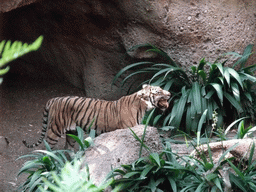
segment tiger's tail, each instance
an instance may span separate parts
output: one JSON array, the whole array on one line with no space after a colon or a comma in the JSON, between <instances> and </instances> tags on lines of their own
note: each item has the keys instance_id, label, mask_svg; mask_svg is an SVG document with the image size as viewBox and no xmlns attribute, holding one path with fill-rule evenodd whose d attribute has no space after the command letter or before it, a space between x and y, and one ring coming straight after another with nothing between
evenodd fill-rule
<instances>
[{"instance_id":1,"label":"tiger's tail","mask_svg":"<svg viewBox=\"0 0 256 192\"><path fill-rule=\"evenodd\" d=\"M43 127L41 133L41 135L37 142L33 144L29 145L26 141L27 140L24 140L22 141L24 145L28 148L33 148L41 144L44 138L45 138L46 130L47 132L48 117L48 113L49 113L48 109L45 108L43 115Z\"/></svg>"}]
</instances>

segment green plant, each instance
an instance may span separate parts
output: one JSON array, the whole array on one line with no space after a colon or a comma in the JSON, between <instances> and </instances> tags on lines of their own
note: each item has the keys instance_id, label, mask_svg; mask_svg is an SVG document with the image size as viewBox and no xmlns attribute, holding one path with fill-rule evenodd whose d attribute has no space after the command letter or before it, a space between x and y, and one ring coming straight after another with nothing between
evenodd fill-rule
<instances>
[{"instance_id":1,"label":"green plant","mask_svg":"<svg viewBox=\"0 0 256 192\"><path fill-rule=\"evenodd\" d=\"M256 82L256 78L251 74L255 70L256 64L245 68L245 64L251 54L252 45L247 46L242 56L237 53L230 52L219 57L212 63L208 62L204 59L201 60L197 66L192 66L191 71L187 72L180 67L163 51L151 45L145 45L149 49L146 51L154 52L165 58L166 63L144 62L140 62L129 65L124 68L117 73L113 81L113 83L121 76L131 70L136 70L125 77L122 81L122 86L129 79L134 76L144 73L150 75L151 78L143 82L163 87L165 90L169 90L172 94L170 101L172 105L172 111L165 116L161 115L156 116L154 122L155 123L162 121L164 126L168 126L171 128L178 128L187 132L198 132L198 127L211 129L211 125L213 120L213 111L216 111L218 115L218 121L216 126L219 127L223 125L224 116L228 116L227 114L232 113L233 118L249 115L254 118L255 112L253 105L255 96L252 87L252 82ZM231 58L230 55L236 58L241 58L231 67L225 66Z\"/></svg>"},{"instance_id":2,"label":"green plant","mask_svg":"<svg viewBox=\"0 0 256 192\"><path fill-rule=\"evenodd\" d=\"M69 134L67 134L67 136L72 137L79 145L79 151L83 151L87 149L89 146L93 145L93 138L95 138L96 133L94 129L91 129L90 131L90 135L85 140L84 138L84 134L83 129L79 128L81 127L76 127L77 131L77 135ZM92 126L93 122L92 122L89 127L90 128Z\"/></svg>"},{"instance_id":3,"label":"green plant","mask_svg":"<svg viewBox=\"0 0 256 192\"><path fill-rule=\"evenodd\" d=\"M92 144L92 140L90 136L86 139L83 138L83 131L81 128L77 127L78 136L72 135L68 135L73 138L78 142L80 146L80 150L76 152L69 150L52 150L45 140L44 142L47 150L36 150L32 152L32 154L25 155L20 157L19 159L24 158L32 158L32 160L27 161L24 165L19 171L18 176L22 174L28 174L26 181L19 187L19 191L39 191L39 186L45 187L45 182L43 182L43 179L47 180L52 183L56 182L53 177L52 172L55 174L60 174L66 163L71 162L69 163L73 164L74 160L80 160L84 154L84 150ZM93 132L90 133L93 135Z\"/></svg>"},{"instance_id":4,"label":"green plant","mask_svg":"<svg viewBox=\"0 0 256 192\"><path fill-rule=\"evenodd\" d=\"M224 133L225 137L226 137L226 136L232 127L239 122L238 128L237 129L237 133L234 138L235 139L241 139L249 137L252 137L252 133L256 130L256 126L252 127L254 126L251 125L246 128L245 127L245 123L244 119L248 118L250 117L245 117L238 119L231 123L226 129Z\"/></svg>"},{"instance_id":5,"label":"green plant","mask_svg":"<svg viewBox=\"0 0 256 192\"><path fill-rule=\"evenodd\" d=\"M10 67L5 65L7 64L15 59L24 55L25 54L29 53L29 52L38 50L41 45L43 40L43 36L39 36L32 44L28 45L27 43L22 44L22 42L18 41L16 41L13 43L12 44L10 40L6 42L5 40L1 41L0 46L0 57L1 55L0 64L0 84L2 83L3 79L1 76L5 74L9 71Z\"/></svg>"},{"instance_id":6,"label":"green plant","mask_svg":"<svg viewBox=\"0 0 256 192\"><path fill-rule=\"evenodd\" d=\"M228 162L230 165L230 167L235 171L229 171L229 176L233 191L240 191L242 190L244 192L252 192L256 191L256 160L253 160L253 156L255 151L255 144L253 141L252 147L251 147L249 156L248 161L244 161L242 158L238 164L239 165L233 165L235 164L228 160Z\"/></svg>"},{"instance_id":7,"label":"green plant","mask_svg":"<svg viewBox=\"0 0 256 192\"><path fill-rule=\"evenodd\" d=\"M214 166L213 162L208 162L204 157L202 161L192 157L181 157L173 153L168 146L161 154L153 153L146 157L140 158L133 163L129 165L122 165L121 168L114 169L112 173L109 176L109 178L113 178L116 176L122 176L118 179L115 179L111 185L114 187L118 187L124 191L171 191L177 191L181 192L196 191L200 192L207 191L223 191L223 181L219 172L221 165L219 162L218 166ZM223 160L224 155L221 160Z\"/></svg>"},{"instance_id":8,"label":"green plant","mask_svg":"<svg viewBox=\"0 0 256 192\"><path fill-rule=\"evenodd\" d=\"M89 170L88 166L82 169L81 165L81 161L74 159L73 163L67 162L66 163L59 173L55 171L51 172L52 180L53 181L50 181L43 177L44 187L40 186L40 191L45 192L49 191L60 192L83 192L87 191L92 192L100 192L104 190L111 182L111 180L107 183L103 185L98 186L94 185L91 179L90 180Z\"/></svg>"},{"instance_id":9,"label":"green plant","mask_svg":"<svg viewBox=\"0 0 256 192\"><path fill-rule=\"evenodd\" d=\"M68 159L67 154L71 155L69 156L74 156L72 151L64 150L60 150L52 151L49 145L44 141L47 150L35 150L32 154L24 155L17 159L26 158L32 158L32 160L27 161L24 165L19 171L18 176L22 174L28 174L28 176L25 182L19 187L19 191L39 191L38 187L40 186L44 186L43 178L47 178L45 179L52 181L52 178L51 171L55 171L59 173L64 166L67 161L68 163Z\"/></svg>"}]
</instances>

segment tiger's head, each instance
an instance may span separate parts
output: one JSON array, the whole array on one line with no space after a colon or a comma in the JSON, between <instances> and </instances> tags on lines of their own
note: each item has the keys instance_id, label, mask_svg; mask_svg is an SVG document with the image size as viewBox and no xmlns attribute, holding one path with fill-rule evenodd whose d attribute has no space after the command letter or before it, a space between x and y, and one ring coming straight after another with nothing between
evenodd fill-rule
<instances>
[{"instance_id":1,"label":"tiger's head","mask_svg":"<svg viewBox=\"0 0 256 192\"><path fill-rule=\"evenodd\" d=\"M145 84L142 86L142 90L138 91L137 94L147 105L147 110L149 110L155 108L159 108L162 110L164 110L168 108L169 106L168 99L169 99L171 95L170 92L167 91L162 89L158 86L153 86Z\"/></svg>"}]
</instances>

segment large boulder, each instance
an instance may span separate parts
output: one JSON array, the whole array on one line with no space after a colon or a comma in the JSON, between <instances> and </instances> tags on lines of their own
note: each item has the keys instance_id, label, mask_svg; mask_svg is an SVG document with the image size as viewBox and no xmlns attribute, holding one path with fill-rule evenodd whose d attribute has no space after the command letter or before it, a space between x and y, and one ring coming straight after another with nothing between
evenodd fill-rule
<instances>
[{"instance_id":1,"label":"large boulder","mask_svg":"<svg viewBox=\"0 0 256 192\"><path fill-rule=\"evenodd\" d=\"M228 0L222 1L206 0L198 1L176 0L149 1L141 0L111 0L107 1L99 0L90 1L86 0L68 1L58 0L41 0L29 5L25 3L34 1L16 0L11 1L3 0L3 6L7 3L9 7L1 6L0 11L7 13L0 14L0 38L31 42L41 35L45 37L42 47L37 53L32 53L19 60L16 66L12 67L13 72L27 74L36 76L41 75L48 77L61 77L76 86L85 89L87 96L109 99L117 99L122 93L116 91L117 87L110 85L115 74L127 64L151 56L142 50L125 55L126 51L131 47L139 44L150 43L162 48L177 62L186 67L196 64L201 58L205 57L212 61L220 54L229 51L236 51L240 53L249 43L255 43L255 37L256 0ZM255 56L249 63L256 62ZM16 10L15 7L26 5Z\"/></svg>"},{"instance_id":2,"label":"large boulder","mask_svg":"<svg viewBox=\"0 0 256 192\"><path fill-rule=\"evenodd\" d=\"M134 137L130 129L120 129L115 131L102 134L95 138L94 145L86 150L85 155L84 154L85 159L84 163L89 165L90 176L94 182L94 183L98 185L103 182L107 175L113 169L118 167L123 164L130 164L139 158L140 144ZM157 129L153 127L147 127L144 143L146 145L154 152L161 152L162 146ZM144 125L139 125L132 128L139 138L143 138L142 137L144 130ZM149 155L149 152L143 148L142 153L142 157Z\"/></svg>"}]
</instances>

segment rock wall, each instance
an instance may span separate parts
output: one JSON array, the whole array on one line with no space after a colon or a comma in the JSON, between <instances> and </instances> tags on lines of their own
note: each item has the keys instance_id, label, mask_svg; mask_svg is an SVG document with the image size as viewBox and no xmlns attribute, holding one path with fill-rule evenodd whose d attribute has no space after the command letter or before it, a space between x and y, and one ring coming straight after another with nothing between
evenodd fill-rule
<instances>
[{"instance_id":1,"label":"rock wall","mask_svg":"<svg viewBox=\"0 0 256 192\"><path fill-rule=\"evenodd\" d=\"M40 35L44 35L45 39L39 51L25 56L21 59L27 65L20 65L20 60L13 63L12 70L18 73L24 73L37 76L41 74L44 76L61 77L76 86L85 89L87 96L109 99L117 99L121 94L117 86L110 86L115 74L126 65L139 59L148 58L149 54L139 51L126 57L125 52L131 47L138 44L151 43L163 49L178 63L185 67L197 64L200 59L204 57L212 61L220 54L230 51L236 51L241 53L248 44L255 43L256 22L256 0L223 0L219 1L211 0L163 0L159 1L153 0L111 0L107 1L101 0L78 0L74 1L68 0L43 0L18 8L14 6L1 6L0 12L6 12L0 16L2 32L0 36L6 39L19 40L31 42ZM15 2L24 6L28 1L15 0L11 1L3 0L6 4ZM255 55L249 63L256 63Z\"/></svg>"}]
</instances>

